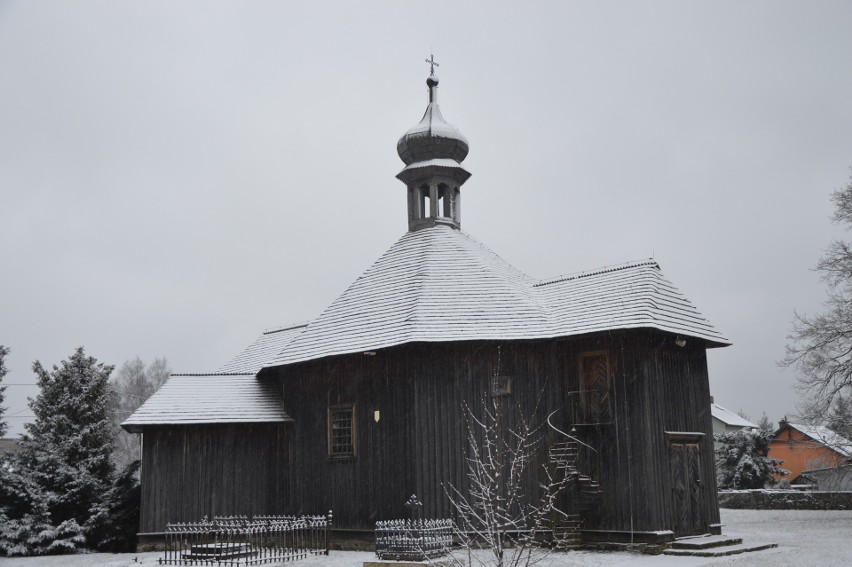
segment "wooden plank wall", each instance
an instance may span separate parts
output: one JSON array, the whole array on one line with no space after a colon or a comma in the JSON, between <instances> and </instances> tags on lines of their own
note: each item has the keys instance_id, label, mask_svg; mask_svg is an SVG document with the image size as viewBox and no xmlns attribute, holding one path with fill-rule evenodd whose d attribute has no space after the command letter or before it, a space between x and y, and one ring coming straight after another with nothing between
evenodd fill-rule
<instances>
[{"instance_id":1,"label":"wooden plank wall","mask_svg":"<svg viewBox=\"0 0 852 567\"><path fill-rule=\"evenodd\" d=\"M702 497L708 525L719 522L714 468L709 389L705 350L699 345L676 346L672 336L647 334L639 337L615 337L598 345L608 349L611 355L613 383L612 391L615 408L612 425L587 428L578 426L584 440L602 451L604 466L600 478L602 492L599 522L591 522L587 527L624 532L639 531L679 530L672 489L671 457L665 431L704 432L705 438L700 442L702 473ZM568 352L570 358L576 353Z\"/></svg>"},{"instance_id":2,"label":"wooden plank wall","mask_svg":"<svg viewBox=\"0 0 852 567\"><path fill-rule=\"evenodd\" d=\"M293 463L291 492L296 510L334 509L336 526L370 530L376 520L406 517L405 501L415 492L424 504L425 515L444 518L451 513L442 483L464 486L467 478L464 459L466 444L463 403L471 404L478 415L497 363L497 346L501 348L501 365L513 376L512 395L501 400L510 415L516 405L524 415L530 415L548 376L555 375L555 357L531 356L543 347L525 343L507 347L495 344L447 344L409 345L367 356L362 354L334 358L284 369L282 375L286 411L293 417ZM355 459L329 460L326 441L326 407L338 403L356 403L357 455ZM547 404L554 401L543 395L544 402L538 417L543 420ZM373 420L377 409L381 417L378 423ZM545 360L554 368L545 369Z\"/></svg>"},{"instance_id":3,"label":"wooden plank wall","mask_svg":"<svg viewBox=\"0 0 852 567\"><path fill-rule=\"evenodd\" d=\"M601 452L603 466L597 475L603 491L597 517L590 517L585 527L621 531L653 531L676 528L672 500L670 455L664 431L701 431L709 436L701 449L708 523L718 523L705 350L698 344L676 347L672 335L635 331L574 340L411 344L380 351L374 355L356 354L329 358L282 368L261 377L280 380L285 409L295 420L287 424L172 428L147 428L144 439L142 531L161 531L167 521L196 520L206 514L249 514L272 513L317 514L333 509L336 528L371 530L377 520L407 517L404 503L413 492L422 500L426 517L449 517L453 513L444 492L444 482L466 489L466 439L464 402L479 415L494 373L511 377L511 395L499 397L508 427L521 415L541 423L556 409L556 424L567 431L571 429L573 392L579 389L579 354L605 349L610 355L613 418L611 425L577 426L578 436ZM331 460L327 452L327 406L355 403L356 458ZM527 485L528 494L536 493L538 468L534 466ZM586 471L597 471L586 455Z\"/></svg>"},{"instance_id":4,"label":"wooden plank wall","mask_svg":"<svg viewBox=\"0 0 852 567\"><path fill-rule=\"evenodd\" d=\"M614 412L612 424L578 428L581 438L599 449L604 465L598 476L603 488L601 514L589 527L623 531L652 531L675 528L672 510L670 458L664 430L710 432L709 399L704 348L699 345L675 346L671 335L634 332L570 341L562 340L498 343L492 342L406 345L371 355L355 354L281 369L286 411L294 417L293 444L294 457L290 491L299 512L334 508L337 526L370 530L375 520L406 516L402 505L413 492L424 502L426 516L447 517L452 511L444 493L444 482L466 488L464 402L477 408L489 390L489 381L495 373L512 377L512 395L501 398L510 427L516 415L533 416L541 423L551 411L560 409L555 418L567 431L571 426L569 407L578 399L568 393L579 389L578 362L580 353L605 349L610 355ZM337 461L327 459L325 411L328 404L356 403L357 458ZM702 459L708 483L704 492L711 523L718 522L711 442L708 438ZM534 493L536 478L531 475L528 491ZM373 422L373 411L381 411L380 422Z\"/></svg>"},{"instance_id":5,"label":"wooden plank wall","mask_svg":"<svg viewBox=\"0 0 852 567\"><path fill-rule=\"evenodd\" d=\"M243 514L247 515L280 513L283 503L288 501L286 474L288 457L289 434L286 424L237 424L161 427L146 427L143 439L143 460L141 473L142 505L140 532L146 533L163 531L168 522L198 521L204 516Z\"/></svg>"}]
</instances>

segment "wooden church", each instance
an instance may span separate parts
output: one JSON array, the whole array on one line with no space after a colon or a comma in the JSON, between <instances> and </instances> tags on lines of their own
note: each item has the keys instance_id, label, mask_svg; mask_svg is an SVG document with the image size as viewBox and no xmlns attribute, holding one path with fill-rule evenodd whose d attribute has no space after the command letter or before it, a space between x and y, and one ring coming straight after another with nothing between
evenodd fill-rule
<instances>
[{"instance_id":1,"label":"wooden church","mask_svg":"<svg viewBox=\"0 0 852 567\"><path fill-rule=\"evenodd\" d=\"M438 77L427 78L429 103L422 120L399 139L396 149L405 166L397 176L407 190L408 231L313 321L268 331L215 373L175 375L122 425L126 430L143 434L141 537L157 537L169 522L196 521L205 515L316 514L333 510L336 533L369 536L377 520L405 517L404 501L414 492L424 504L423 517L452 517L443 484L466 487L464 404L475 407L494 396L511 411L547 425L551 444L569 439L575 450L569 467L577 482L559 504L578 518L579 534L586 541L664 542L689 534L719 533L706 350L730 344L663 275L658 264L650 259L541 281L524 274L461 229L461 193L470 174L462 165L470 145L458 129L444 120L437 101Z\"/></svg>"}]
</instances>

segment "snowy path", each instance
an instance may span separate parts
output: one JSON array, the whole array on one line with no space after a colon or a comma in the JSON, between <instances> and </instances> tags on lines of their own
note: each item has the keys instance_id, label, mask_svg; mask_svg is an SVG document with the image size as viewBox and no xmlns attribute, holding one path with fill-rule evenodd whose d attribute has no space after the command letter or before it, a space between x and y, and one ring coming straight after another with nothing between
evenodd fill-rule
<instances>
[{"instance_id":1,"label":"snowy path","mask_svg":"<svg viewBox=\"0 0 852 567\"><path fill-rule=\"evenodd\" d=\"M776 549L717 559L651 556L629 553L574 552L565 554L555 554L541 567L598 567L611 566L644 567L752 566L795 567L822 566L829 567L852 566L852 511L763 511L722 509L723 534L741 536L746 543L773 542L780 544ZM155 567L161 554L153 552L138 554L96 554L34 558L0 558L1 567ZM361 567L362 561L374 559L373 553L357 552L333 552L327 557L318 557L286 565L310 567Z\"/></svg>"}]
</instances>

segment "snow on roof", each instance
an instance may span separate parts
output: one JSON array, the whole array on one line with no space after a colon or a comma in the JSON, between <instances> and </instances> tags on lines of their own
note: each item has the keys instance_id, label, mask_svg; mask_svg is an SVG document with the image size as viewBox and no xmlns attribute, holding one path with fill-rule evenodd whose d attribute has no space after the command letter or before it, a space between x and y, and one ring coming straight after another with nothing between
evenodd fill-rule
<instances>
[{"instance_id":1,"label":"snow on roof","mask_svg":"<svg viewBox=\"0 0 852 567\"><path fill-rule=\"evenodd\" d=\"M600 331L624 329L650 328L704 340L717 346L730 344L698 311L680 291L663 276L657 263L652 260L644 260L577 274L543 282L535 286L547 306L550 322L546 336L570 336Z\"/></svg>"},{"instance_id":2,"label":"snow on roof","mask_svg":"<svg viewBox=\"0 0 852 567\"><path fill-rule=\"evenodd\" d=\"M711 413L712 417L717 419L728 425L736 427L751 428L757 429L760 427L755 424L735 413L715 403L711 403Z\"/></svg>"},{"instance_id":3,"label":"snow on roof","mask_svg":"<svg viewBox=\"0 0 852 567\"><path fill-rule=\"evenodd\" d=\"M706 341L711 347L729 344L676 288L663 277L655 261L642 261L540 282L517 270L480 242L465 233L446 226L438 225L405 234L278 355L270 358L264 367L283 365L335 355L375 350L406 343L475 340L518 340L572 336L606 330L652 328Z\"/></svg>"},{"instance_id":4,"label":"snow on roof","mask_svg":"<svg viewBox=\"0 0 852 567\"><path fill-rule=\"evenodd\" d=\"M819 425L814 425L787 423L788 426L799 431L814 440L819 442L829 448L841 455L847 458L852 458L852 441L844 437L825 426Z\"/></svg>"},{"instance_id":5,"label":"snow on roof","mask_svg":"<svg viewBox=\"0 0 852 567\"><path fill-rule=\"evenodd\" d=\"M272 381L260 381L252 374L172 374L162 387L156 392L126 420L120 425L130 432L140 432L144 426L170 424L168 425L292 421L283 409L280 391Z\"/></svg>"},{"instance_id":6,"label":"snow on roof","mask_svg":"<svg viewBox=\"0 0 852 567\"><path fill-rule=\"evenodd\" d=\"M304 331L308 322L278 328L268 329L253 343L231 360L218 369L216 373L234 373L257 374L263 366L265 362L282 351L290 341Z\"/></svg>"}]
</instances>

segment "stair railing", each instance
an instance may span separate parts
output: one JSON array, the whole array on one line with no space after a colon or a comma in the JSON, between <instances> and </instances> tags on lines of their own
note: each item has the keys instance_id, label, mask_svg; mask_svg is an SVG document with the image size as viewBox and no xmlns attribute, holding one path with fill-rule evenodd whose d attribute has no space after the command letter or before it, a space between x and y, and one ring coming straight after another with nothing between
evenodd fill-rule
<instances>
[{"instance_id":1,"label":"stair railing","mask_svg":"<svg viewBox=\"0 0 852 567\"><path fill-rule=\"evenodd\" d=\"M552 418L559 410L557 409L550 413L547 418L547 422L550 428L568 439L587 449L593 453L595 457L596 479L597 481L602 470L602 465L601 456L598 450L574 436L562 430L553 424Z\"/></svg>"}]
</instances>

